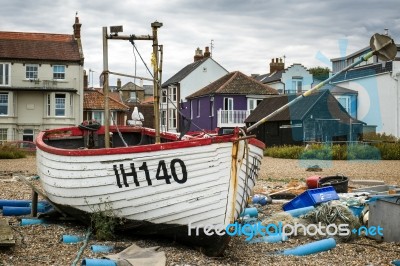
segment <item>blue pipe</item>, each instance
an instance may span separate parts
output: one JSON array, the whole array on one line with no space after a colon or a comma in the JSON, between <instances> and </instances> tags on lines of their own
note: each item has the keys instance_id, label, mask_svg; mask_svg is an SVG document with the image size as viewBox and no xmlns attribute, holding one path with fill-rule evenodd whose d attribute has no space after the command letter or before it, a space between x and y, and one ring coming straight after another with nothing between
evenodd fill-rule
<instances>
[{"instance_id":1,"label":"blue pipe","mask_svg":"<svg viewBox=\"0 0 400 266\"><path fill-rule=\"evenodd\" d=\"M44 219L21 219L21 226L30 225L40 224L44 224L46 223Z\"/></svg>"},{"instance_id":2,"label":"blue pipe","mask_svg":"<svg viewBox=\"0 0 400 266\"><path fill-rule=\"evenodd\" d=\"M3 206L3 216L15 216L26 215L31 213L31 208L29 207L21 207L7 206Z\"/></svg>"},{"instance_id":3,"label":"blue pipe","mask_svg":"<svg viewBox=\"0 0 400 266\"><path fill-rule=\"evenodd\" d=\"M269 235L261 237L255 238L252 239L247 242L252 244L255 243L265 242L268 243L276 243L286 241L288 240L288 237L285 235L279 234L277 234L273 235Z\"/></svg>"},{"instance_id":4,"label":"blue pipe","mask_svg":"<svg viewBox=\"0 0 400 266\"><path fill-rule=\"evenodd\" d=\"M112 251L113 250L113 246L99 245L92 245L91 247L91 251L95 253L107 253Z\"/></svg>"},{"instance_id":5,"label":"blue pipe","mask_svg":"<svg viewBox=\"0 0 400 266\"><path fill-rule=\"evenodd\" d=\"M81 265L94 266L116 266L117 264L116 265L115 261L108 259L94 259L84 258Z\"/></svg>"},{"instance_id":6,"label":"blue pipe","mask_svg":"<svg viewBox=\"0 0 400 266\"><path fill-rule=\"evenodd\" d=\"M82 237L74 235L63 235L62 238L62 242L65 243L69 244L74 243L75 243L79 242L83 240Z\"/></svg>"},{"instance_id":7,"label":"blue pipe","mask_svg":"<svg viewBox=\"0 0 400 266\"><path fill-rule=\"evenodd\" d=\"M258 216L258 212L257 208L251 207L253 208L245 208L245 209L240 215L241 217L248 216L252 217L256 217Z\"/></svg>"},{"instance_id":8,"label":"blue pipe","mask_svg":"<svg viewBox=\"0 0 400 266\"><path fill-rule=\"evenodd\" d=\"M329 238L327 239L321 240L310 243L296 247L297 248L287 249L281 252L281 254L286 255L288 255L303 256L312 254L329 250L335 247L336 247L336 242L334 238Z\"/></svg>"},{"instance_id":9,"label":"blue pipe","mask_svg":"<svg viewBox=\"0 0 400 266\"><path fill-rule=\"evenodd\" d=\"M307 207L299 208L286 211L288 213L293 217L298 217L302 215L306 214L311 211L315 209L313 206L309 206Z\"/></svg>"},{"instance_id":10,"label":"blue pipe","mask_svg":"<svg viewBox=\"0 0 400 266\"><path fill-rule=\"evenodd\" d=\"M1 199L0 202L0 209L4 207L4 206L19 207L29 207L29 204L31 204L31 200L11 200Z\"/></svg>"}]
</instances>

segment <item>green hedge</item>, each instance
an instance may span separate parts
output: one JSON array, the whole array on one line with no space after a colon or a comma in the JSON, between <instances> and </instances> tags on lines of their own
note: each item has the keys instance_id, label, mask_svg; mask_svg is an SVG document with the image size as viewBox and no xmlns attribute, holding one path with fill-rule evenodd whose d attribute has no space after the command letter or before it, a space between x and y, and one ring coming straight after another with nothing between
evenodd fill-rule
<instances>
[{"instance_id":1,"label":"green hedge","mask_svg":"<svg viewBox=\"0 0 400 266\"><path fill-rule=\"evenodd\" d=\"M26 156L26 152L22 150L12 146L8 145L0 145L0 159L12 159L25 158Z\"/></svg>"},{"instance_id":2,"label":"green hedge","mask_svg":"<svg viewBox=\"0 0 400 266\"><path fill-rule=\"evenodd\" d=\"M292 146L270 147L264 151L264 155L276 158L297 159L308 159L331 160L400 160L400 142L396 141L397 142L387 143L383 142L368 144L333 145L316 144L310 145L306 147L302 146Z\"/></svg>"}]
</instances>

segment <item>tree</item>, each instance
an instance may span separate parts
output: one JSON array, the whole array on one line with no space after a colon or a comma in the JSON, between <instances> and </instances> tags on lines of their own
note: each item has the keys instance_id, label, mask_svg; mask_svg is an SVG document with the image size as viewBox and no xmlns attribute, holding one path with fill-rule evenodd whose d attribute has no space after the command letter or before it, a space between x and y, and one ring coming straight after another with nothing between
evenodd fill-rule
<instances>
[{"instance_id":1,"label":"tree","mask_svg":"<svg viewBox=\"0 0 400 266\"><path fill-rule=\"evenodd\" d=\"M328 67L322 68L324 67L317 66L319 67L314 67L309 69L309 71L313 76L314 80L324 81L325 80L328 78L329 78L330 70Z\"/></svg>"}]
</instances>

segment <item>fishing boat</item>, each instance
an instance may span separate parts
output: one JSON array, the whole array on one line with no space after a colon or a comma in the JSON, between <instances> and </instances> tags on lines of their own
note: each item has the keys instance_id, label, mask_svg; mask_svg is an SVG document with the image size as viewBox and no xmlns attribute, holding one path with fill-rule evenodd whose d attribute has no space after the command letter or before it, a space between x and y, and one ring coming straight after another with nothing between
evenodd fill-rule
<instances>
[{"instance_id":1,"label":"fishing boat","mask_svg":"<svg viewBox=\"0 0 400 266\"><path fill-rule=\"evenodd\" d=\"M253 137L247 137L237 128L232 134L222 135L205 134L180 136L173 133L161 133L161 143L155 144L155 129L139 127L110 127L112 148L104 148L104 127L89 129L77 126L40 132L36 141L38 172L44 190L49 200L64 212L75 217L87 219L86 215L108 206L116 217L122 218L125 222L124 228L144 233L178 236L186 242L192 242L204 247L220 251L227 241L225 237L214 236L212 240L199 236L193 231L189 238L188 228L221 225L226 226L237 220L245 207L256 180L263 154L264 144Z\"/></svg>"}]
</instances>

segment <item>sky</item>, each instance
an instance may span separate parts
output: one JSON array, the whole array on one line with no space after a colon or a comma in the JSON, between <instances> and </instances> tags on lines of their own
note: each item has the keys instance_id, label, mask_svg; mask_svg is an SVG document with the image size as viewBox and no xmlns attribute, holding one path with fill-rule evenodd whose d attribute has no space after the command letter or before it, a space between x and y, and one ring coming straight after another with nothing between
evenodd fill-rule
<instances>
[{"instance_id":1,"label":"sky","mask_svg":"<svg viewBox=\"0 0 400 266\"><path fill-rule=\"evenodd\" d=\"M208 0L197 1L191 0L115 0L111 1L99 0L94 1L70 0L38 0L32 1L14 0L1 4L0 15L0 31L33 32L72 34L76 11L82 24L81 35L85 60L84 67L89 76L89 86L98 86L100 73L103 69L103 50L102 27L122 25L124 30L121 35L152 35L151 23L157 21L164 24L158 31L159 42L163 47L162 83L168 79L184 67L192 62L197 47L204 51L206 46L210 47L213 59L230 72L240 71L247 75L269 73L269 64L273 58L283 58L286 67L298 62L307 68L320 66L331 68L330 59L347 55L368 46L371 36L375 33L383 33L386 28L396 43L400 43L400 24L399 5L397 0L378 1L374 0L337 0L333 1L319 0ZM108 65L110 71L149 78L151 77L141 59L141 57L151 70L151 61L152 41L134 41L139 53L135 51L130 41L108 40ZM136 79L121 77L122 85L130 81L140 83ZM110 85L115 85L117 76L110 77ZM145 80L143 84L152 84Z\"/></svg>"}]
</instances>

